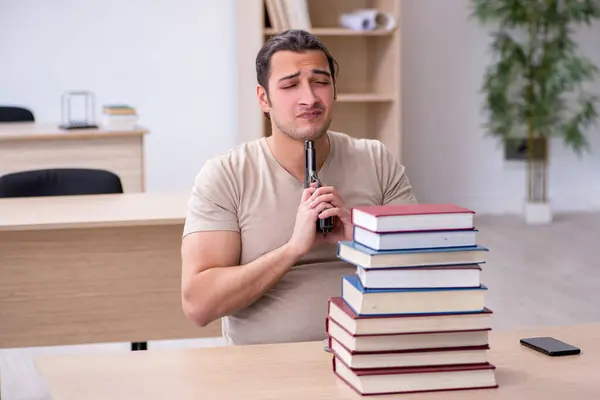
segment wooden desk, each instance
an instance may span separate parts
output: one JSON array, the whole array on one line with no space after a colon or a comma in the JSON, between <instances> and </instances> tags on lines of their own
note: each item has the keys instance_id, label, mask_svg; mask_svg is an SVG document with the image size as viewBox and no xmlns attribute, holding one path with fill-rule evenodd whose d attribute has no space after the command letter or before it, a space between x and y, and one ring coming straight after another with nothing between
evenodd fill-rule
<instances>
[{"instance_id":1,"label":"wooden desk","mask_svg":"<svg viewBox=\"0 0 600 400\"><path fill-rule=\"evenodd\" d=\"M144 192L144 135L149 132L141 127L135 130L109 131L101 129L63 130L59 129L57 124L29 123L0 123L0 175L13 172L34 169L70 167L93 168L107 169L119 175L122 181L125 192Z\"/></svg>"},{"instance_id":2,"label":"wooden desk","mask_svg":"<svg viewBox=\"0 0 600 400\"><path fill-rule=\"evenodd\" d=\"M360 396L333 374L330 354L323 352L323 342L289 344L240 346L192 349L151 350L147 352L41 357L35 361L48 386L54 400L153 399L220 399L327 400L368 398ZM492 332L490 339L490 360L497 366L496 377L500 388L479 390L373 397L385 399L504 399L509 400L532 399L561 399L594 400L600 398L600 324L595 325L532 329L510 332ZM582 355L551 358L522 347L519 343L519 338L536 335L552 335L582 348Z\"/></svg>"},{"instance_id":3,"label":"wooden desk","mask_svg":"<svg viewBox=\"0 0 600 400\"><path fill-rule=\"evenodd\" d=\"M180 246L188 194L164 194L133 193L129 194L0 199L0 348L111 342L142 342L152 340L222 336L220 321L205 328L196 327L183 316L180 299Z\"/></svg>"}]
</instances>

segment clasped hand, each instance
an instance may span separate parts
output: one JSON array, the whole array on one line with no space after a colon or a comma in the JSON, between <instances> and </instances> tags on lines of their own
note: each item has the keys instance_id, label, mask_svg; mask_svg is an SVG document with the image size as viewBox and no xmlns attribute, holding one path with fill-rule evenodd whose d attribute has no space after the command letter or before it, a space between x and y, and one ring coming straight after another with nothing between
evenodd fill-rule
<instances>
[{"instance_id":1,"label":"clasped hand","mask_svg":"<svg viewBox=\"0 0 600 400\"><path fill-rule=\"evenodd\" d=\"M333 186L323 186L317 189L315 184L310 185L312 186L303 191L301 201L298 210L293 234L290 242L299 253L304 254L308 252L315 244L326 243L335 244L339 241L344 240L351 240L353 231L349 210ZM334 216L334 227L332 231L324 236L316 231L316 223L318 219L322 219Z\"/></svg>"}]
</instances>

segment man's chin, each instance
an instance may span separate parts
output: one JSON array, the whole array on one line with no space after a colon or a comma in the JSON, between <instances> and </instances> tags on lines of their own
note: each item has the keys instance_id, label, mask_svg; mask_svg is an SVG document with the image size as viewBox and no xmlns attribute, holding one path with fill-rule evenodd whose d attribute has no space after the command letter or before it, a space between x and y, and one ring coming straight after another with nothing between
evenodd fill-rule
<instances>
[{"instance_id":1,"label":"man's chin","mask_svg":"<svg viewBox=\"0 0 600 400\"><path fill-rule=\"evenodd\" d=\"M314 141L319 139L324 136L326 131L322 131L314 132L316 131L313 131L309 132L295 132L292 136L294 139L303 141L308 140L312 140Z\"/></svg>"},{"instance_id":2,"label":"man's chin","mask_svg":"<svg viewBox=\"0 0 600 400\"><path fill-rule=\"evenodd\" d=\"M317 127L312 126L310 127L305 127L297 129L294 133L294 137L303 140L316 140L324 136L328 130L329 124L325 126L322 125Z\"/></svg>"},{"instance_id":3,"label":"man's chin","mask_svg":"<svg viewBox=\"0 0 600 400\"><path fill-rule=\"evenodd\" d=\"M303 141L308 140L317 140L325 135L329 127L330 123L322 124L324 123L314 124L306 124L303 126L296 126L295 128L282 126L276 123L281 132L294 139Z\"/></svg>"},{"instance_id":4,"label":"man's chin","mask_svg":"<svg viewBox=\"0 0 600 400\"><path fill-rule=\"evenodd\" d=\"M307 140L316 140L324 136L326 132L326 130L321 130L317 131L311 130L313 131L299 131L295 132L293 136L295 139L304 141Z\"/></svg>"}]
</instances>

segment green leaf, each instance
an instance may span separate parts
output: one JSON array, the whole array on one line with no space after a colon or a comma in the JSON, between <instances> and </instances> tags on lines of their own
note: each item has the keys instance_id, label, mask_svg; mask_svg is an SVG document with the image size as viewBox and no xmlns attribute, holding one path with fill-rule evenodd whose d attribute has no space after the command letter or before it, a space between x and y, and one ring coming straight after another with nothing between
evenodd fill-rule
<instances>
[{"instance_id":1,"label":"green leaf","mask_svg":"<svg viewBox=\"0 0 600 400\"><path fill-rule=\"evenodd\" d=\"M577 54L578 46L574 39L574 29L581 25L588 25L600 17L600 0L470 0L471 16L484 25L489 26L491 39L490 48L494 61L486 68L481 89L484 95L484 111L487 117L486 133L504 140L510 136L561 137L566 145L578 154L589 148L586 136L590 127L597 119L598 97L585 94L583 90L586 85L596 79L599 73L598 67L590 60Z\"/></svg>"}]
</instances>

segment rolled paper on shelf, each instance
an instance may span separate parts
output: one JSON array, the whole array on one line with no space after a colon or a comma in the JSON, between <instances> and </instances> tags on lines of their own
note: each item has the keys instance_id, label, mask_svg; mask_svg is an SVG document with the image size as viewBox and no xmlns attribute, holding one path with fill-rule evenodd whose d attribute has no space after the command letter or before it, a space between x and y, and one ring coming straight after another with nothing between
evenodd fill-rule
<instances>
[{"instance_id":1,"label":"rolled paper on shelf","mask_svg":"<svg viewBox=\"0 0 600 400\"><path fill-rule=\"evenodd\" d=\"M396 22L392 14L385 13L375 9L359 9L349 13L345 13L340 16L339 22L342 27L348 29L355 31L391 30L395 28Z\"/></svg>"}]
</instances>

